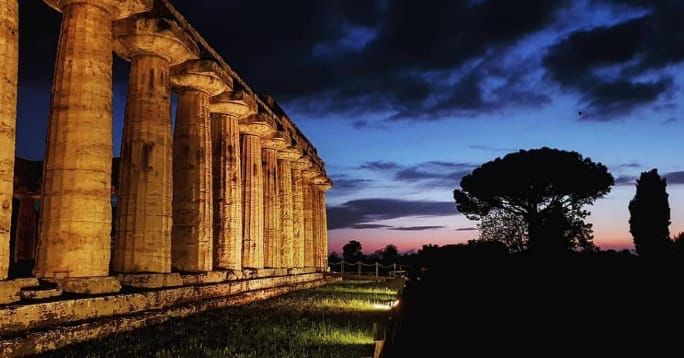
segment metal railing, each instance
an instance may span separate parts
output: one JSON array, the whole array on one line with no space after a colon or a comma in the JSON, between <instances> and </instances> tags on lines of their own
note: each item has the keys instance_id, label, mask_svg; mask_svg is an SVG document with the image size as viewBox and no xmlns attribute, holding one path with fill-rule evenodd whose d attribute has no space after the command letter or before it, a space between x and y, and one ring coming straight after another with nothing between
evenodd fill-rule
<instances>
[{"instance_id":1,"label":"metal railing","mask_svg":"<svg viewBox=\"0 0 684 358\"><path fill-rule=\"evenodd\" d=\"M374 263L368 264L364 263L360 260L356 262L348 262L341 260L338 262L332 262L328 264L331 272L346 273L351 274L375 276L376 277L395 277L399 274L400 275L407 271L403 270L411 267L408 265L402 265L395 263L388 265L383 265L377 261ZM387 274L387 276L381 276L381 272ZM368 267L372 268L369 270L363 270Z\"/></svg>"}]
</instances>

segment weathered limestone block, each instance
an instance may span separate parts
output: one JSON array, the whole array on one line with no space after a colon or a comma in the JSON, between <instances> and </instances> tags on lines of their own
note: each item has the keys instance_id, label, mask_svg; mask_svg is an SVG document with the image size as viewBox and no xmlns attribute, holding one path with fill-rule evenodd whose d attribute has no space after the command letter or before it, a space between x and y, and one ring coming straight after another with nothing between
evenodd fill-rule
<instances>
[{"instance_id":1,"label":"weathered limestone block","mask_svg":"<svg viewBox=\"0 0 684 358\"><path fill-rule=\"evenodd\" d=\"M257 108L256 103L253 98L242 91L235 92L225 92L210 99L210 110L212 114L211 124L213 155L213 191L214 195L213 206L214 268L240 270L242 266L242 188L239 119L255 113Z\"/></svg>"},{"instance_id":2,"label":"weathered limestone block","mask_svg":"<svg viewBox=\"0 0 684 358\"><path fill-rule=\"evenodd\" d=\"M17 302L21 300L20 293L20 288L14 282L10 280L9 281L0 281L0 305L3 305L12 303Z\"/></svg>"},{"instance_id":3,"label":"weathered limestone block","mask_svg":"<svg viewBox=\"0 0 684 358\"><path fill-rule=\"evenodd\" d=\"M21 289L20 294L22 300L42 300L55 297L61 296L63 293L63 289L58 285L53 285L50 287L33 287L25 288Z\"/></svg>"},{"instance_id":4,"label":"weathered limestone block","mask_svg":"<svg viewBox=\"0 0 684 358\"><path fill-rule=\"evenodd\" d=\"M161 19L133 18L118 21L114 23L115 50L118 55L131 62L121 154L119 204L117 212L116 233L113 267L116 272L153 272L162 273L171 271L172 185L172 155L170 66L195 58L199 50L194 42L185 35L175 22Z\"/></svg>"},{"instance_id":5,"label":"weathered limestone block","mask_svg":"<svg viewBox=\"0 0 684 358\"><path fill-rule=\"evenodd\" d=\"M108 293L115 293L120 291L121 285L119 281L114 277L90 277L88 278L72 278L52 279L48 280L57 284L62 288L64 292L82 294L94 295Z\"/></svg>"},{"instance_id":6,"label":"weathered limestone block","mask_svg":"<svg viewBox=\"0 0 684 358\"><path fill-rule=\"evenodd\" d=\"M247 268L264 268L264 240L263 236L264 224L263 219L264 215L263 170L262 160L261 137L266 137L273 134L275 126L273 119L266 115L260 114L247 117L240 121L241 140L242 192L243 216L243 236L242 267Z\"/></svg>"},{"instance_id":7,"label":"weathered limestone block","mask_svg":"<svg viewBox=\"0 0 684 358\"><path fill-rule=\"evenodd\" d=\"M15 240L15 244L14 257L15 261L31 260L35 260L36 233L37 229L35 201L33 197L26 195L21 198L20 201Z\"/></svg>"},{"instance_id":8,"label":"weathered limestone block","mask_svg":"<svg viewBox=\"0 0 684 358\"><path fill-rule=\"evenodd\" d=\"M302 176L302 170L308 167L309 165L308 161L296 161L291 163L292 167L293 217L293 263L294 267L305 267L304 255L305 245L305 235L304 231L305 227L304 220L304 180Z\"/></svg>"},{"instance_id":9,"label":"weathered limestone block","mask_svg":"<svg viewBox=\"0 0 684 358\"><path fill-rule=\"evenodd\" d=\"M211 271L213 267L212 200L212 157L209 115L209 98L228 90L232 85L232 81L225 71L213 62L201 60L186 62L172 69L171 83L178 92L178 102L173 147L173 217L172 240L172 267L177 271L198 272Z\"/></svg>"},{"instance_id":10,"label":"weathered limestone block","mask_svg":"<svg viewBox=\"0 0 684 358\"><path fill-rule=\"evenodd\" d=\"M184 282L180 274L176 273L151 273L147 274L130 274L120 275L117 277L122 286L141 288L152 288L173 287L182 286Z\"/></svg>"},{"instance_id":11,"label":"weathered limestone block","mask_svg":"<svg viewBox=\"0 0 684 358\"><path fill-rule=\"evenodd\" d=\"M63 12L52 91L42 189L40 231L35 270L36 276L57 278L107 276L110 258L111 202L112 112L112 55L113 45L112 20L151 9L151 0L136 0L123 2L118 0L51 0L47 3Z\"/></svg>"},{"instance_id":12,"label":"weathered limestone block","mask_svg":"<svg viewBox=\"0 0 684 358\"><path fill-rule=\"evenodd\" d=\"M18 0L0 0L0 280L7 279L10 255L9 248L13 189L14 167L16 132L16 113L18 69ZM4 300L0 296L0 303Z\"/></svg>"},{"instance_id":13,"label":"weathered limestone block","mask_svg":"<svg viewBox=\"0 0 684 358\"><path fill-rule=\"evenodd\" d=\"M264 175L264 266L272 268L281 267L281 225L280 221L281 217L280 210L281 210L279 188L278 151L287 147L289 143L281 136L275 136L272 138L262 139L262 159Z\"/></svg>"},{"instance_id":14,"label":"weathered limestone block","mask_svg":"<svg viewBox=\"0 0 684 358\"><path fill-rule=\"evenodd\" d=\"M199 285L213 283L217 283L222 282L227 280L228 275L227 271L210 271L210 272L195 274L190 274L182 275L182 279L183 285Z\"/></svg>"},{"instance_id":15,"label":"weathered limestone block","mask_svg":"<svg viewBox=\"0 0 684 358\"><path fill-rule=\"evenodd\" d=\"M294 228L293 230L293 202L292 179L292 173L291 160L298 159L299 155L295 159L284 151L280 151L278 164L279 178L280 201L281 229L281 267L294 267L293 254Z\"/></svg>"}]
</instances>

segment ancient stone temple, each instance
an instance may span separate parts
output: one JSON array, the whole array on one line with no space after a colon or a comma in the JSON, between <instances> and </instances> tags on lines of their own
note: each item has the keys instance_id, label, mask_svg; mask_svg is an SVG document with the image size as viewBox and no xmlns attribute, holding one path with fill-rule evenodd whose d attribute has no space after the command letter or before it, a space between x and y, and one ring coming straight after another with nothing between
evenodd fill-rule
<instances>
[{"instance_id":1,"label":"ancient stone temple","mask_svg":"<svg viewBox=\"0 0 684 358\"><path fill-rule=\"evenodd\" d=\"M44 0L62 16L52 89L44 160L37 163L15 158L15 141L19 40L18 0L0 0L0 351L12 355L35 353L76 341L137 327L170 317L266 297L327 282L327 228L324 193L333 185L315 148L271 96L256 94L167 0ZM120 159L112 157L112 73L113 55L131 62ZM176 124L172 127L171 96L177 98ZM56 338L49 332L57 328L68 332Z\"/></svg>"}]
</instances>

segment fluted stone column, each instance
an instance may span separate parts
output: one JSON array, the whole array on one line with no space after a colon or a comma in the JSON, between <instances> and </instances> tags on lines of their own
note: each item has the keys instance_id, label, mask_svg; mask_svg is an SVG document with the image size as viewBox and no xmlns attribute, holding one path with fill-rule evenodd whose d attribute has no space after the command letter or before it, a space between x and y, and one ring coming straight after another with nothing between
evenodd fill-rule
<instances>
[{"instance_id":1,"label":"fluted stone column","mask_svg":"<svg viewBox=\"0 0 684 358\"><path fill-rule=\"evenodd\" d=\"M239 119L256 113L256 103L253 98L242 91L226 92L218 96L211 98L210 102L213 155L213 165L214 219L213 223L214 247L214 268L240 270L242 266L242 185L240 143Z\"/></svg>"},{"instance_id":2,"label":"fluted stone column","mask_svg":"<svg viewBox=\"0 0 684 358\"><path fill-rule=\"evenodd\" d=\"M274 132L275 124L267 115L257 114L245 118L240 124L241 138L241 152L243 189L242 193L243 213L243 236L242 263L244 268L259 269L264 267L264 184L262 158L261 137L268 137Z\"/></svg>"},{"instance_id":3,"label":"fluted stone column","mask_svg":"<svg viewBox=\"0 0 684 358\"><path fill-rule=\"evenodd\" d=\"M278 178L277 149L270 147L262 147L262 156L264 180L264 267L272 268L279 267L279 259L276 253L280 251L279 239L280 224L279 203ZM262 142L262 146L266 143Z\"/></svg>"},{"instance_id":4,"label":"fluted stone column","mask_svg":"<svg viewBox=\"0 0 684 358\"><path fill-rule=\"evenodd\" d=\"M108 276L110 263L111 199L112 127L112 21L151 9L152 1L134 0L123 2L116 0L48 0L47 3L63 12L53 84L43 176L39 240L35 270L37 277L68 278ZM89 294L118 289L118 283L110 282L109 288L85 289ZM71 290L70 285L64 285L65 290Z\"/></svg>"},{"instance_id":5,"label":"fluted stone column","mask_svg":"<svg viewBox=\"0 0 684 358\"><path fill-rule=\"evenodd\" d=\"M145 272L158 273L169 273L171 269L172 194L172 154L170 65L175 65L197 56L198 48L182 31L175 22L159 19L138 18L122 20L115 23L114 29L116 54L131 61L121 154L119 204L117 212L116 233L113 267L116 272L135 273Z\"/></svg>"},{"instance_id":6,"label":"fluted stone column","mask_svg":"<svg viewBox=\"0 0 684 358\"><path fill-rule=\"evenodd\" d=\"M172 240L172 268L177 271L196 272L211 271L213 267L212 202L212 152L209 109L209 98L232 88L232 80L215 62L202 60L192 60L172 68L171 83L178 92L178 102L173 147L173 217Z\"/></svg>"},{"instance_id":7,"label":"fluted stone column","mask_svg":"<svg viewBox=\"0 0 684 358\"><path fill-rule=\"evenodd\" d=\"M281 254L282 246L281 210L279 182L280 175L278 161L278 151L287 147L288 143L282 136L277 135L272 138L262 139L262 157L264 176L264 264L266 267L277 268L283 267Z\"/></svg>"},{"instance_id":8,"label":"fluted stone column","mask_svg":"<svg viewBox=\"0 0 684 358\"><path fill-rule=\"evenodd\" d=\"M293 261L294 267L305 267L305 229L304 208L305 204L304 193L305 190L304 179L302 175L302 170L310 166L308 160L300 160L292 162L293 212Z\"/></svg>"},{"instance_id":9,"label":"fluted stone column","mask_svg":"<svg viewBox=\"0 0 684 358\"><path fill-rule=\"evenodd\" d=\"M31 195L26 195L21 197L19 205L19 210L15 237L14 260L16 262L36 259L35 258L35 251L37 222L37 218L35 204L35 200Z\"/></svg>"},{"instance_id":10,"label":"fluted stone column","mask_svg":"<svg viewBox=\"0 0 684 358\"><path fill-rule=\"evenodd\" d=\"M317 270L320 268L321 260L321 254L320 249L321 243L320 220L320 203L319 205L320 197L320 192L317 186L312 183L310 187L311 187L312 204L312 224L313 238L312 242L313 250L313 265Z\"/></svg>"},{"instance_id":11,"label":"fluted stone column","mask_svg":"<svg viewBox=\"0 0 684 358\"><path fill-rule=\"evenodd\" d=\"M314 232L314 211L317 209L315 201L315 194L313 185L310 180L316 175L316 172L306 170L302 172L304 191L304 209L303 213L304 221L304 267L315 267L315 250L314 239L315 241Z\"/></svg>"},{"instance_id":12,"label":"fluted stone column","mask_svg":"<svg viewBox=\"0 0 684 358\"><path fill-rule=\"evenodd\" d=\"M17 91L18 61L18 5L17 0L0 0L0 280L6 279L8 274L10 254L9 249L13 186L16 130L16 113Z\"/></svg>"},{"instance_id":13,"label":"fluted stone column","mask_svg":"<svg viewBox=\"0 0 684 358\"><path fill-rule=\"evenodd\" d=\"M296 267L294 263L294 250L293 246L294 240L293 213L294 193L293 194L292 168L291 161L301 158L301 152L295 148L291 147L278 152L279 159L278 162L280 200L281 230L281 267L290 268Z\"/></svg>"},{"instance_id":14,"label":"fluted stone column","mask_svg":"<svg viewBox=\"0 0 684 358\"><path fill-rule=\"evenodd\" d=\"M326 192L332 188L332 184L326 177L326 181L318 185L319 191L319 210L320 214L319 229L321 233L320 236L321 264L321 268L324 273L328 270L328 238L327 215Z\"/></svg>"}]
</instances>

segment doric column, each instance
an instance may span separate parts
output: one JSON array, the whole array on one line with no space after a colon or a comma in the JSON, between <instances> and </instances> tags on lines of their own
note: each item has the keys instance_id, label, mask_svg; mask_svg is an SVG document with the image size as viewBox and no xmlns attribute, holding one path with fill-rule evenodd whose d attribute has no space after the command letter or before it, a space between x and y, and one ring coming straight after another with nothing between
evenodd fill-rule
<instances>
[{"instance_id":1,"label":"doric column","mask_svg":"<svg viewBox=\"0 0 684 358\"><path fill-rule=\"evenodd\" d=\"M15 262L30 260L35 260L36 231L37 227L35 201L33 197L29 195L25 195L20 198L19 209L16 232L15 236L14 259Z\"/></svg>"},{"instance_id":2,"label":"doric column","mask_svg":"<svg viewBox=\"0 0 684 358\"><path fill-rule=\"evenodd\" d=\"M43 176L39 240L35 271L36 276L59 278L108 276L109 271L111 240L111 174L112 152L112 21L151 9L152 0L133 0L124 2L117 0L48 0L48 4L63 12L53 84ZM115 290L117 285L113 284L109 287ZM89 293L98 292L90 288Z\"/></svg>"},{"instance_id":3,"label":"doric column","mask_svg":"<svg viewBox=\"0 0 684 358\"><path fill-rule=\"evenodd\" d=\"M0 280L7 279L10 254L9 249L12 206L16 129L16 112L17 90L18 62L18 5L17 0L0 0Z\"/></svg>"},{"instance_id":4,"label":"doric column","mask_svg":"<svg viewBox=\"0 0 684 358\"><path fill-rule=\"evenodd\" d=\"M254 114L257 108L255 100L249 95L241 90L234 92L227 92L211 98L210 102L213 155L213 165L214 219L213 223L214 249L214 268L240 270L242 266L242 186L239 119Z\"/></svg>"},{"instance_id":5,"label":"doric column","mask_svg":"<svg viewBox=\"0 0 684 358\"><path fill-rule=\"evenodd\" d=\"M301 156L301 151L295 147L289 147L278 152L278 158L279 181L280 199L281 229L281 267L290 268L296 267L294 260L294 249L293 245L294 241L293 212L294 199L292 173L292 161L299 159Z\"/></svg>"},{"instance_id":6,"label":"doric column","mask_svg":"<svg viewBox=\"0 0 684 358\"><path fill-rule=\"evenodd\" d=\"M172 68L171 83L178 92L178 102L173 147L173 217L172 240L172 268L178 271L197 272L211 271L213 267L212 203L212 152L210 126L209 98L232 88L232 80L222 68L212 61L200 60L192 60Z\"/></svg>"},{"instance_id":7,"label":"doric column","mask_svg":"<svg viewBox=\"0 0 684 358\"><path fill-rule=\"evenodd\" d=\"M304 210L305 202L304 193L306 188L302 174L302 170L311 166L307 157L292 162L292 174L293 208L293 259L294 267L305 267L305 208Z\"/></svg>"},{"instance_id":8,"label":"doric column","mask_svg":"<svg viewBox=\"0 0 684 358\"><path fill-rule=\"evenodd\" d=\"M270 116L263 114L257 114L245 118L240 122L241 142L242 177L243 185L242 191L243 215L243 235L242 264L244 268L260 269L264 267L264 186L262 158L261 138L271 136L275 130L275 123Z\"/></svg>"},{"instance_id":9,"label":"doric column","mask_svg":"<svg viewBox=\"0 0 684 358\"><path fill-rule=\"evenodd\" d=\"M280 174L278 163L278 150L286 148L288 144L284 137L280 135L276 135L271 138L266 138L262 139L262 157L264 177L264 264L266 267L277 268L282 267L281 251L282 245L281 210L279 183Z\"/></svg>"},{"instance_id":10,"label":"doric column","mask_svg":"<svg viewBox=\"0 0 684 358\"><path fill-rule=\"evenodd\" d=\"M197 57L198 49L195 43L185 35L175 22L159 19L136 18L114 22L115 52L123 58L131 61L121 154L119 189L119 204L117 212L116 232L113 267L116 272L133 273L147 272L156 273L169 273L171 269L172 194L172 154L170 66Z\"/></svg>"},{"instance_id":11,"label":"doric column","mask_svg":"<svg viewBox=\"0 0 684 358\"><path fill-rule=\"evenodd\" d=\"M316 267L315 263L314 226L314 211L316 210L315 195L315 189L311 180L311 179L317 175L317 172L313 170L302 170L304 201L303 213L304 221L304 267Z\"/></svg>"},{"instance_id":12,"label":"doric column","mask_svg":"<svg viewBox=\"0 0 684 358\"><path fill-rule=\"evenodd\" d=\"M327 215L326 192L332 188L332 182L326 178L325 182L318 185L319 191L319 205L320 219L319 226L320 234L321 268L324 273L328 270L328 238Z\"/></svg>"}]
</instances>

